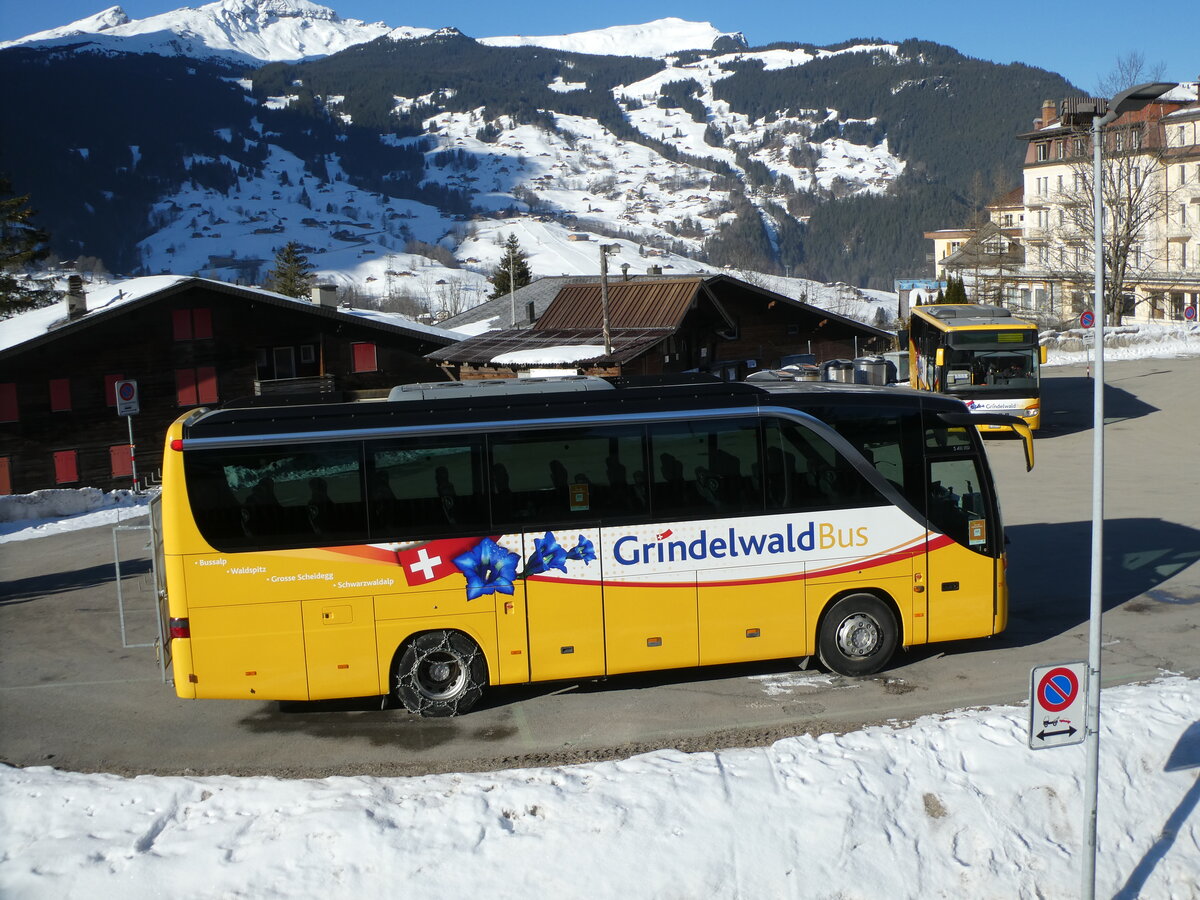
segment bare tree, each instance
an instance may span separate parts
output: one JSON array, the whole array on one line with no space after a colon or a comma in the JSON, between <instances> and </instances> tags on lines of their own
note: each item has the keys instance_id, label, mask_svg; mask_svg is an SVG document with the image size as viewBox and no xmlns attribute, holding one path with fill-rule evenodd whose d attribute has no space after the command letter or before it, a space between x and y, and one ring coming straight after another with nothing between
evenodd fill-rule
<instances>
[{"instance_id":1,"label":"bare tree","mask_svg":"<svg viewBox=\"0 0 1200 900\"><path fill-rule=\"evenodd\" d=\"M1156 121L1117 122L1104 131L1101 199L1103 232L1104 304L1111 324L1120 324L1122 315L1133 313L1134 288L1152 278L1160 284L1167 275L1166 243L1160 235L1179 188L1168 179L1164 133ZM1040 211L1045 242L1038 246L1039 259L1029 262L1054 274L1058 280L1086 296L1094 282L1094 170L1090 131L1082 126L1068 139L1071 152L1062 187L1050 193L1048 207Z\"/></svg>"},{"instance_id":2,"label":"bare tree","mask_svg":"<svg viewBox=\"0 0 1200 900\"><path fill-rule=\"evenodd\" d=\"M1135 85L1163 80L1166 67L1164 63L1148 64L1143 53L1139 51L1130 51L1116 59L1111 71L1098 79L1097 97L1112 97Z\"/></svg>"}]
</instances>

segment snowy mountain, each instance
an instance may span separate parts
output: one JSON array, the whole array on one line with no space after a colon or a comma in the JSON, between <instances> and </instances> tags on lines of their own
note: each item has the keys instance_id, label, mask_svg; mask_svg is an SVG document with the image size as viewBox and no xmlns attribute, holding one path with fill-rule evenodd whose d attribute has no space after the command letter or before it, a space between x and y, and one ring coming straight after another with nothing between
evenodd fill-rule
<instances>
[{"instance_id":1,"label":"snowy mountain","mask_svg":"<svg viewBox=\"0 0 1200 900\"><path fill-rule=\"evenodd\" d=\"M355 19L342 19L331 9L306 0L217 0L196 8L189 7L132 21L119 6L63 26L0 44L0 49L12 46L73 47L101 52L149 53L226 60L253 65L271 61L286 61L325 56L388 34L392 29L382 23L368 24Z\"/></svg>"},{"instance_id":2,"label":"snowy mountain","mask_svg":"<svg viewBox=\"0 0 1200 900\"><path fill-rule=\"evenodd\" d=\"M132 22L119 8L0 48L0 82L24 86L0 104L0 154L17 192L29 193L59 257L102 260L111 270L130 274L182 273L254 282L264 277L277 250L290 240L302 244L323 276L372 301L453 311L485 296L505 236L516 233L537 276L597 272L599 242L618 242L631 275L656 267L683 273L729 266L779 280L784 293L815 296L830 282L887 290L895 277L928 277L922 232L961 220L970 177L1019 169L1019 146L1012 140L1047 96L1066 96L1072 89L1058 76L1019 65L999 67L926 42L850 41L827 48L793 42L749 49L740 35L678 18L562 36L471 39L452 27L434 31L349 21L307 0L223 0ZM856 287L824 291L842 305L857 302ZM62 119L62 97L79 97L83 85L87 98Z\"/></svg>"}]
</instances>

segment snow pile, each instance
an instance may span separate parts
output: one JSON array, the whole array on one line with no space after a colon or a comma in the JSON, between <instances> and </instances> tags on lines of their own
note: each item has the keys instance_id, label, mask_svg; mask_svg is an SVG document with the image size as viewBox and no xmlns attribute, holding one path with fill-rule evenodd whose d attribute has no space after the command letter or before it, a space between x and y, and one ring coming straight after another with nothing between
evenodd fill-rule
<instances>
[{"instance_id":1,"label":"snow pile","mask_svg":"<svg viewBox=\"0 0 1200 900\"><path fill-rule=\"evenodd\" d=\"M129 490L118 490L107 493L97 488L88 487L76 489L48 489L26 494L1 495L0 503L0 542L35 538L58 532L115 523L144 513L138 511L129 514L129 510L141 510L149 503L150 495L146 493L136 494Z\"/></svg>"},{"instance_id":2,"label":"snow pile","mask_svg":"<svg viewBox=\"0 0 1200 900\"><path fill-rule=\"evenodd\" d=\"M482 38L478 42L492 46L535 46L582 54L653 57L663 57L686 50L699 49L711 49L716 41L724 36L743 48L747 42L740 32L727 33L719 31L707 22L691 22L675 17L667 17L639 25L619 26L577 33L547 36L506 36Z\"/></svg>"},{"instance_id":3,"label":"snow pile","mask_svg":"<svg viewBox=\"0 0 1200 900\"><path fill-rule=\"evenodd\" d=\"M1200 325L1141 324L1106 328L1104 344L1106 360L1123 360L1153 357L1163 358L1200 355ZM1057 332L1046 332L1040 335L1041 344L1047 347L1049 355L1048 365L1063 365L1089 362L1094 352L1094 329L1080 329Z\"/></svg>"},{"instance_id":4,"label":"snow pile","mask_svg":"<svg viewBox=\"0 0 1200 900\"><path fill-rule=\"evenodd\" d=\"M1028 709L1007 707L922 718L910 727L877 726L846 735L789 738L767 747L691 754L665 750L620 761L564 767L407 778L337 777L319 780L81 775L44 768L0 769L0 894L27 899L121 895L126 900L172 896L385 897L401 884L410 896L571 897L1065 897L1078 895L1083 845L1083 744L1036 753L1027 747ZM1104 692L1097 884L1100 897L1196 898L1200 748L1200 682L1174 677L1150 686L1115 687Z\"/></svg>"}]
</instances>

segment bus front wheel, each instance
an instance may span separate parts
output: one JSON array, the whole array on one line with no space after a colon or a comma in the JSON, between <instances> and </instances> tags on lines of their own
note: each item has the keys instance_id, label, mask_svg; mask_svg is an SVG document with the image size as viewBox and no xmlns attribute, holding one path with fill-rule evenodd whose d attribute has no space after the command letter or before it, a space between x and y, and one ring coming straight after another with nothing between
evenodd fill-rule
<instances>
[{"instance_id":1,"label":"bus front wheel","mask_svg":"<svg viewBox=\"0 0 1200 900\"><path fill-rule=\"evenodd\" d=\"M854 594L837 601L827 612L823 620L818 640L819 659L828 669L836 673L849 676L870 675L880 670L892 656L898 643L898 632L895 618L886 604L872 594Z\"/></svg>"},{"instance_id":2,"label":"bus front wheel","mask_svg":"<svg viewBox=\"0 0 1200 900\"><path fill-rule=\"evenodd\" d=\"M428 717L445 717L468 712L479 699L487 680L487 666L483 653L473 640L460 632L448 631L435 631L418 635L406 644L398 662L394 679L394 695L409 711Z\"/></svg>"}]
</instances>

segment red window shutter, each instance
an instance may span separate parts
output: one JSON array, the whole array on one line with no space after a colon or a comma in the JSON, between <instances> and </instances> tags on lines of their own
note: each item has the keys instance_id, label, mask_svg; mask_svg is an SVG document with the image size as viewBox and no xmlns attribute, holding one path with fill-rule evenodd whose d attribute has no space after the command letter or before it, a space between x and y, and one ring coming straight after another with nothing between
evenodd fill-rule
<instances>
[{"instance_id":1,"label":"red window shutter","mask_svg":"<svg viewBox=\"0 0 1200 900\"><path fill-rule=\"evenodd\" d=\"M179 406L194 406L198 405L195 370L191 369L176 370L177 402Z\"/></svg>"},{"instance_id":2,"label":"red window shutter","mask_svg":"<svg viewBox=\"0 0 1200 900\"><path fill-rule=\"evenodd\" d=\"M115 390L115 384L119 381L124 380L123 375L117 374L113 375L108 375L104 376L105 384L105 397L106 405L111 406L116 406L117 400Z\"/></svg>"},{"instance_id":3,"label":"red window shutter","mask_svg":"<svg viewBox=\"0 0 1200 900\"><path fill-rule=\"evenodd\" d=\"M0 387L0 422L14 422L19 420L19 410L17 400L16 383L2 383Z\"/></svg>"},{"instance_id":4,"label":"red window shutter","mask_svg":"<svg viewBox=\"0 0 1200 900\"><path fill-rule=\"evenodd\" d=\"M183 341L192 339L193 334L191 309L178 309L173 311L172 315L173 323L173 332L175 341Z\"/></svg>"},{"instance_id":5,"label":"red window shutter","mask_svg":"<svg viewBox=\"0 0 1200 900\"><path fill-rule=\"evenodd\" d=\"M0 457L0 495L7 495L12 493L11 470L11 457Z\"/></svg>"},{"instance_id":6,"label":"red window shutter","mask_svg":"<svg viewBox=\"0 0 1200 900\"><path fill-rule=\"evenodd\" d=\"M216 369L212 367L201 367L196 370L197 400L200 405L210 405L219 402L219 396Z\"/></svg>"},{"instance_id":7,"label":"red window shutter","mask_svg":"<svg viewBox=\"0 0 1200 900\"><path fill-rule=\"evenodd\" d=\"M193 326L193 337L198 340L203 339L209 339L213 338L211 309L207 308L197 308L192 310Z\"/></svg>"},{"instance_id":8,"label":"red window shutter","mask_svg":"<svg viewBox=\"0 0 1200 900\"><path fill-rule=\"evenodd\" d=\"M111 475L115 478L132 476L132 457L129 443L110 446Z\"/></svg>"},{"instance_id":9,"label":"red window shutter","mask_svg":"<svg viewBox=\"0 0 1200 900\"><path fill-rule=\"evenodd\" d=\"M53 455L56 483L60 484L78 482L77 463L77 450L65 450L63 451L56 451Z\"/></svg>"},{"instance_id":10,"label":"red window shutter","mask_svg":"<svg viewBox=\"0 0 1200 900\"><path fill-rule=\"evenodd\" d=\"M372 343L352 343L353 361L353 372L372 372L377 371L376 350L376 345Z\"/></svg>"},{"instance_id":11,"label":"red window shutter","mask_svg":"<svg viewBox=\"0 0 1200 900\"><path fill-rule=\"evenodd\" d=\"M71 411L70 378L50 379L50 399L51 411Z\"/></svg>"}]
</instances>

